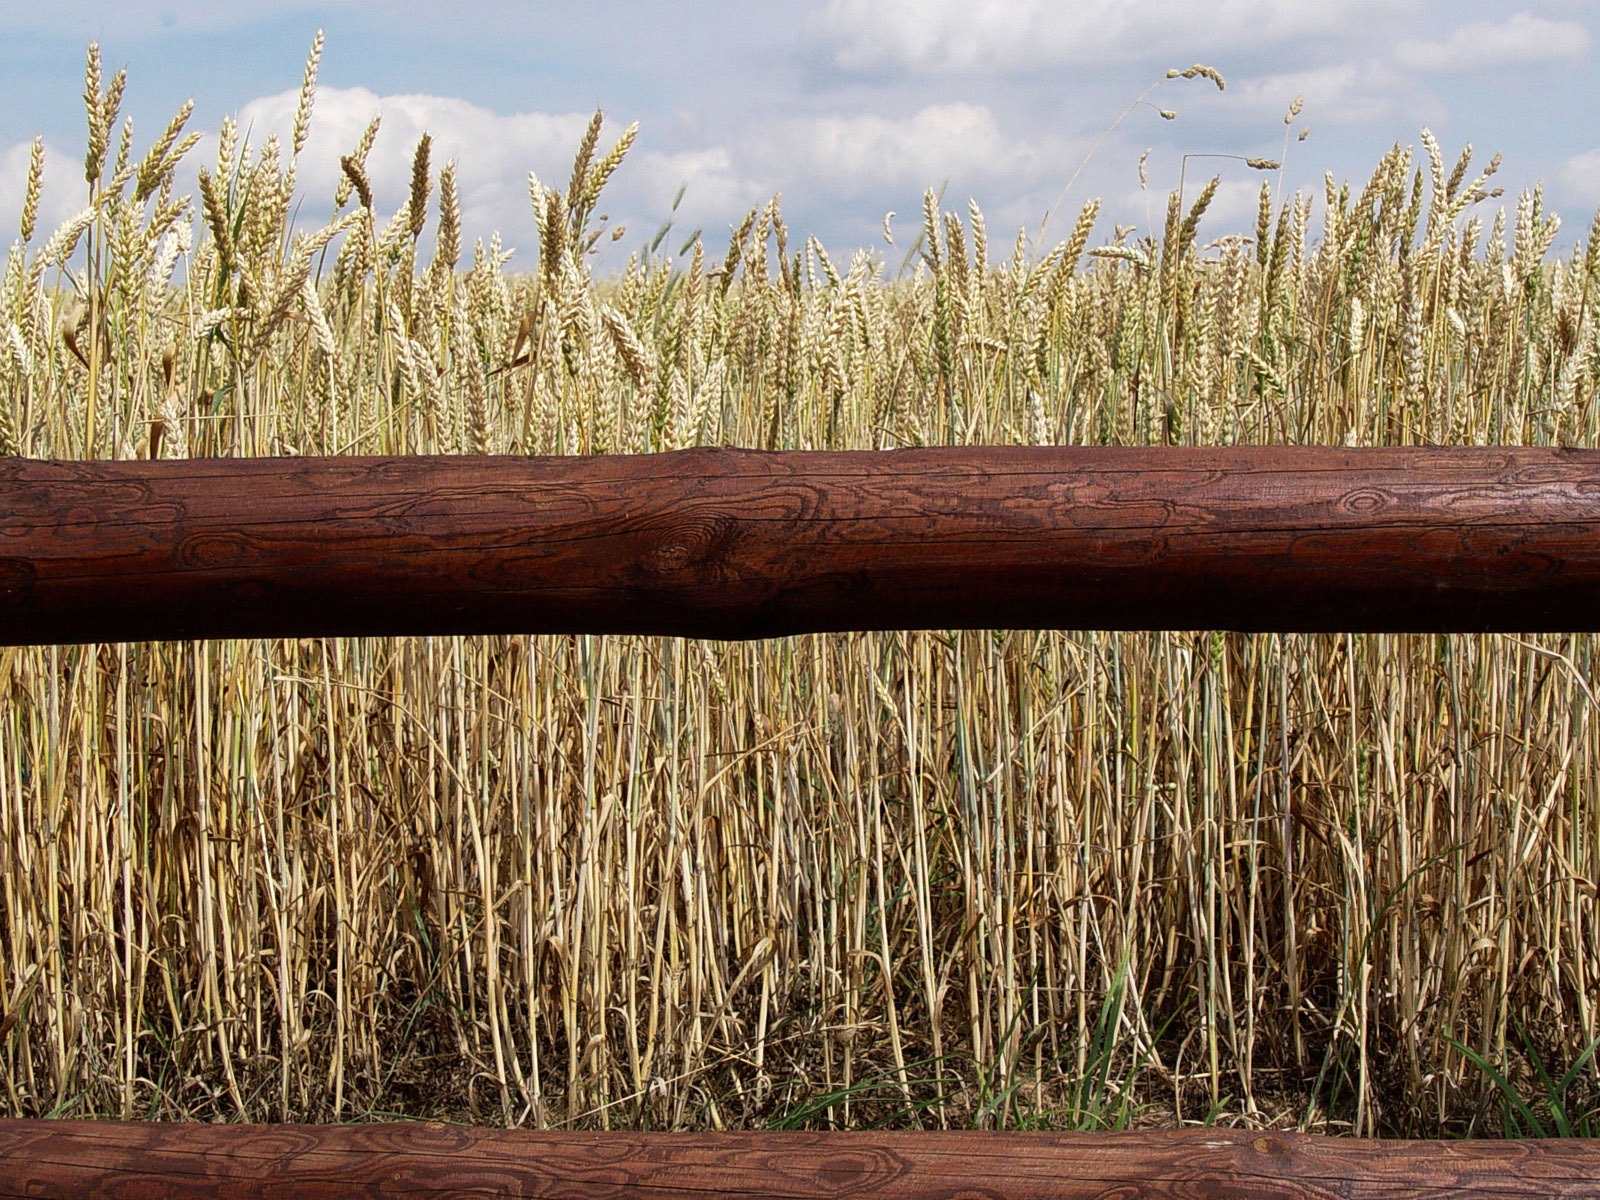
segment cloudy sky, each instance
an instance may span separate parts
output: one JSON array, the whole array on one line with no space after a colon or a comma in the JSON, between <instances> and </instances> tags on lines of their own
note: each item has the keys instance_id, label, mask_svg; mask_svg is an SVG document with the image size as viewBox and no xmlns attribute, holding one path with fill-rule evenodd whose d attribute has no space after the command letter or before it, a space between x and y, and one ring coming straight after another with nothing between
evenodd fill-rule
<instances>
[{"instance_id":1,"label":"cloudy sky","mask_svg":"<svg viewBox=\"0 0 1600 1200\"><path fill-rule=\"evenodd\" d=\"M603 108L609 136L638 121L640 137L601 205L627 232L617 250L638 249L671 215L670 252L700 227L714 257L743 213L779 191L791 230L817 236L837 255L872 245L893 265L915 236L924 189L941 189L950 209L976 198L998 243L1023 230L1057 241L1084 199L1102 197L1108 223L1157 224L1183 171L1190 191L1215 172L1225 180L1203 233L1213 237L1250 227L1261 175L1222 154L1279 158L1291 133L1279 186L1320 191L1325 170L1359 187L1387 147L1430 127L1451 159L1469 141L1482 159L1503 152L1500 182L1512 193L1542 180L1549 206L1565 217L1563 245L1583 234L1600 200L1596 0L1077 0L822 0L785 4L522 3L482 0L457 10L415 2L252 0L198 4L188 0L0 0L0 239L15 228L30 140L41 133L48 147L45 226L82 206L82 62L87 42L99 41L107 69L128 68L127 102L141 150L185 99L197 101L191 128L213 131L231 113L257 142L289 125L306 52L318 28L327 34L312 136L300 169L303 225L327 219L339 160L376 113L383 122L370 162L380 210L403 202L412 147L424 130L433 136L435 163L457 160L469 238L499 230L523 267L534 263L527 173L562 186L588 115ZM1203 79L1163 79L1166 69L1200 62L1226 76L1225 93ZM892 210L896 249L883 245L884 215ZM1298 95L1304 108L1288 131L1282 118Z\"/></svg>"}]
</instances>

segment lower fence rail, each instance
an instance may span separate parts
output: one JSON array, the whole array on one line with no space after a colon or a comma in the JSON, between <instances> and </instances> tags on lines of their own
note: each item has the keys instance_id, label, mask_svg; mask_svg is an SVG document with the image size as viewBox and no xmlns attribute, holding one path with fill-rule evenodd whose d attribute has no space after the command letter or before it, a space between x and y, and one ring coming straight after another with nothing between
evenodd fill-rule
<instances>
[{"instance_id":1,"label":"lower fence rail","mask_svg":"<svg viewBox=\"0 0 1600 1200\"><path fill-rule=\"evenodd\" d=\"M899 1200L1066 1200L1081 1197L1406 1197L1411 1196L1600 1197L1600 1140L1379 1141L1272 1132L1205 1129L1104 1133L866 1132L658 1133L506 1131L428 1123L327 1126L274 1126L0 1120L0 1198L128 1197L332 1200L421 1196L583 1198L587 1200L648 1200L776 1197Z\"/></svg>"}]
</instances>

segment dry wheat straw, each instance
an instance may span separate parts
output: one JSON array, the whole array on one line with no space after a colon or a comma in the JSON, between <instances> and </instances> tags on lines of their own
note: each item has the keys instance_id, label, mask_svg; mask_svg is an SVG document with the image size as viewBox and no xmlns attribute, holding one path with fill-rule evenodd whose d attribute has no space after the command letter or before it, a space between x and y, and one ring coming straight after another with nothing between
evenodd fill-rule
<instances>
[{"instance_id":1,"label":"dry wheat straw","mask_svg":"<svg viewBox=\"0 0 1600 1200\"><path fill-rule=\"evenodd\" d=\"M641 638L315 640L7 650L0 657L0 1101L7 1113L306 1120L402 1113L508 1123L709 1127L780 1122L1083 1126L1110 1121L1201 1121L1411 1134L1456 1132L1495 1114L1458 1041L1530 1082L1520 1029L1549 1064L1571 1064L1599 1033L1600 744L1593 639L930 631L724 644ZM365 165L377 121L343 162L330 225L298 233L286 226L321 39L314 44L288 149L244 147L230 122L200 185L198 245L183 243L193 210L170 192L187 106L146 154L104 173L121 93L88 58L91 207L9 261L1 285L0 450L41 456L647 450L700 443L825 448L1003 441L1596 443L1596 240L1570 261L1548 261L1558 225L1533 188L1481 238L1489 180L1424 136L1425 169L1397 145L1358 192L1328 179L1322 241L1307 198L1262 194L1254 234L1208 239L1215 182L1162 230L1094 238L1095 201L1059 246L997 262L979 206L949 214L928 194L914 269L895 278L871 252L837 260L809 237L792 257L778 197L748 213L713 268L637 253L618 279L591 278L598 195L633 143L632 126L602 155L596 114L562 193L529 179L537 273L513 278L497 238L478 242L463 275L455 167L439 171L439 246L425 271L414 254L435 172L419 142L409 197L386 237ZM77 309L45 280L88 235L96 250ZM314 266L342 233L330 280Z\"/></svg>"}]
</instances>

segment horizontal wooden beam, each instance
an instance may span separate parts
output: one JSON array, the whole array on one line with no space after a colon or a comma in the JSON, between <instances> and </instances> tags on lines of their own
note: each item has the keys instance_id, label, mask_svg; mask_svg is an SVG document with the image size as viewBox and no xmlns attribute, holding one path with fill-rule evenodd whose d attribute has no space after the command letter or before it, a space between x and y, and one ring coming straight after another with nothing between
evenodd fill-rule
<instances>
[{"instance_id":1,"label":"horizontal wooden beam","mask_svg":"<svg viewBox=\"0 0 1600 1200\"><path fill-rule=\"evenodd\" d=\"M1575 631L1600 629L1600 451L1529 448L1244 448L1210 449L976 447L827 453L700 449L653 456L569 458L310 458L128 462L0 461L0 640L8 644L215 637L567 632L675 634L736 639L814 631L922 628L1211 628L1263 631Z\"/></svg>"},{"instance_id":2,"label":"horizontal wooden beam","mask_svg":"<svg viewBox=\"0 0 1600 1200\"><path fill-rule=\"evenodd\" d=\"M303 1200L437 1196L581 1197L587 1200L698 1200L748 1198L915 1200L1073 1200L1080 1197L1288 1198L1513 1197L1594 1197L1600 1193L1600 1143L1592 1141L1368 1141L1279 1133L1200 1129L1092 1134L942 1132L649 1134L504 1131L438 1125L236 1126L65 1121L0 1121L0 1198L162 1197L166 1200L297 1198Z\"/></svg>"}]
</instances>

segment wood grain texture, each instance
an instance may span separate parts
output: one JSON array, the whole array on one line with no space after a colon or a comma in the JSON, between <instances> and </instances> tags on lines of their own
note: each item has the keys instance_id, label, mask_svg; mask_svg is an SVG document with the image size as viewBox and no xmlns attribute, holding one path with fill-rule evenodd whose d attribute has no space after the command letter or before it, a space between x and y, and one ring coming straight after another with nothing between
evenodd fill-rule
<instances>
[{"instance_id":1,"label":"wood grain texture","mask_svg":"<svg viewBox=\"0 0 1600 1200\"><path fill-rule=\"evenodd\" d=\"M1205 1130L1100 1134L934 1133L780 1133L650 1134L501 1131L438 1125L234 1126L65 1121L0 1121L0 1198L161 1197L165 1200L257 1200L416 1197L535 1197L568 1200L672 1200L773 1197L801 1200L1061 1200L1146 1197L1221 1198L1600 1197L1600 1143L1581 1141L1382 1142L1276 1133Z\"/></svg>"},{"instance_id":2,"label":"wood grain texture","mask_svg":"<svg viewBox=\"0 0 1600 1200\"><path fill-rule=\"evenodd\" d=\"M1600 628L1600 451L1523 448L1247 448L1207 449L978 447L825 453L699 449L655 456L571 458L322 458L108 462L0 460L0 642L8 644L245 636L570 632L676 634L736 639L814 631L913 628L1206 628L1290 631L1580 631Z\"/></svg>"}]
</instances>

